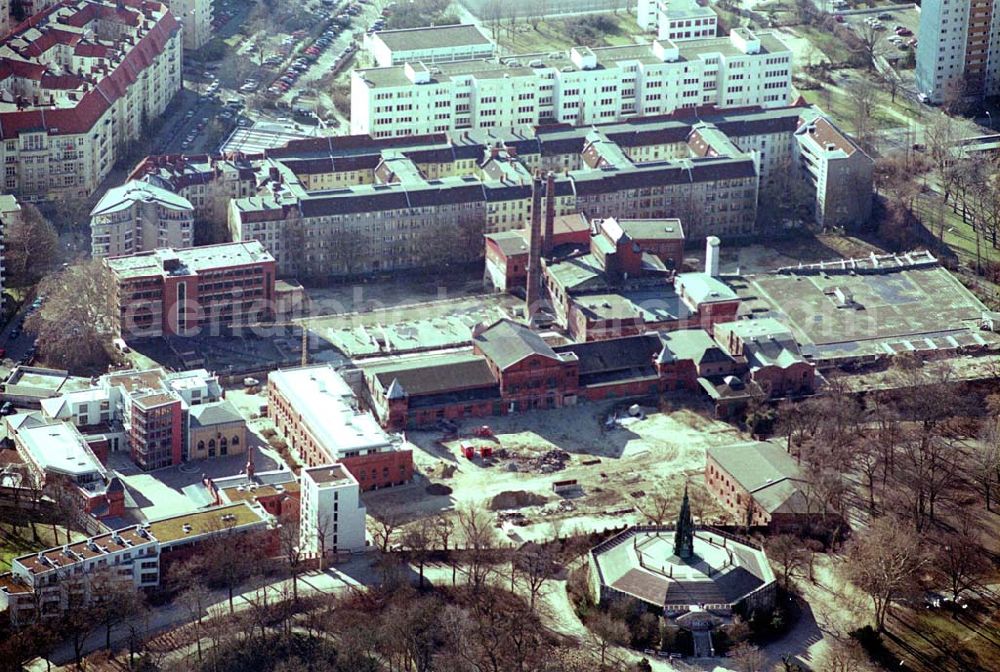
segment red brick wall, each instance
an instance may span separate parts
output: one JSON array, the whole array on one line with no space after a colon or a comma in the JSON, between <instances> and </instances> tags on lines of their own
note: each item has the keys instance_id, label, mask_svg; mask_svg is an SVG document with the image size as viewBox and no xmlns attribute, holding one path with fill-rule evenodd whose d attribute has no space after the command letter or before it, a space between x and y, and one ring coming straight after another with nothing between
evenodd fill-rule
<instances>
[{"instance_id":1,"label":"red brick wall","mask_svg":"<svg viewBox=\"0 0 1000 672\"><path fill-rule=\"evenodd\" d=\"M751 375L754 381L767 386L772 396L784 396L790 394L806 394L814 391L815 375L814 367L809 362L798 362L784 369L776 366L771 366L758 369Z\"/></svg>"},{"instance_id":2,"label":"red brick wall","mask_svg":"<svg viewBox=\"0 0 1000 672\"><path fill-rule=\"evenodd\" d=\"M588 400L597 401L613 398L636 397L658 394L662 389L659 381L653 380L633 381L617 384L611 384L589 387L582 387L579 395Z\"/></svg>"},{"instance_id":3,"label":"red brick wall","mask_svg":"<svg viewBox=\"0 0 1000 672\"><path fill-rule=\"evenodd\" d=\"M412 479L413 469L412 450L399 450L348 458L341 460L346 469L359 481L360 489L364 491L407 483Z\"/></svg>"},{"instance_id":4,"label":"red brick wall","mask_svg":"<svg viewBox=\"0 0 1000 672\"><path fill-rule=\"evenodd\" d=\"M406 418L405 425L409 427L423 427L432 425L440 419L454 420L467 417L487 417L495 414L495 403L500 406L499 412L503 413L505 406L498 400L490 400L471 403L457 403L444 406L426 407L410 410Z\"/></svg>"},{"instance_id":5,"label":"red brick wall","mask_svg":"<svg viewBox=\"0 0 1000 672\"><path fill-rule=\"evenodd\" d=\"M563 395L573 395L577 392L579 376L577 362L560 362L544 356L530 356L502 371L494 370L500 381L502 403L506 409L513 402L517 411L535 408L545 408L562 407ZM491 368L495 368L491 362Z\"/></svg>"}]
</instances>

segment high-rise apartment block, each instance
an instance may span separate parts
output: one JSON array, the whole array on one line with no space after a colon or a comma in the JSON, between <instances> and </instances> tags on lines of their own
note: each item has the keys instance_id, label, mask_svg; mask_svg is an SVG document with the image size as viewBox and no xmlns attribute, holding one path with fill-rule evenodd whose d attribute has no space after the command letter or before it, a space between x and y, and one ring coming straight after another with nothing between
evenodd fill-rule
<instances>
[{"instance_id":1,"label":"high-rise apartment block","mask_svg":"<svg viewBox=\"0 0 1000 672\"><path fill-rule=\"evenodd\" d=\"M643 45L599 48L575 47L567 53L529 54L495 60L473 60L431 65L415 60L391 67L357 70L352 73L351 110L351 133L383 138L478 129L529 127L551 122L584 125L615 122L634 117L661 115L689 108L783 107L790 102L792 53L773 33L737 28L726 37L673 41L666 39Z\"/></svg>"},{"instance_id":2,"label":"high-rise apartment block","mask_svg":"<svg viewBox=\"0 0 1000 672\"><path fill-rule=\"evenodd\" d=\"M1000 90L998 71L1000 60L997 50L1000 45L1000 12L994 0L928 0L921 5L919 34L920 38L916 50L916 82L918 91L932 102L943 102L949 99L978 98L997 95Z\"/></svg>"}]
</instances>

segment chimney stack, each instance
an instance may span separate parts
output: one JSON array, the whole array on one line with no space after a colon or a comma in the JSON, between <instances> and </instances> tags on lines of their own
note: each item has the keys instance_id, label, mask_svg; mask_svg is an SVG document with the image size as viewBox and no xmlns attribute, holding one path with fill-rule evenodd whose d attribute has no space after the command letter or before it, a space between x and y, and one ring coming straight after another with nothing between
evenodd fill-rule
<instances>
[{"instance_id":1,"label":"chimney stack","mask_svg":"<svg viewBox=\"0 0 1000 672\"><path fill-rule=\"evenodd\" d=\"M543 254L547 256L550 254L554 246L554 230L555 208L555 177L553 172L549 171L547 175L546 194L546 207L544 237Z\"/></svg>"},{"instance_id":2,"label":"chimney stack","mask_svg":"<svg viewBox=\"0 0 1000 672\"><path fill-rule=\"evenodd\" d=\"M540 174L537 170L533 178L529 246L529 257L527 273L526 300L527 315L531 320L537 314L541 297L541 245L541 214L542 182Z\"/></svg>"},{"instance_id":3,"label":"chimney stack","mask_svg":"<svg viewBox=\"0 0 1000 672\"><path fill-rule=\"evenodd\" d=\"M706 240L706 250L705 273L713 277L719 277L719 267L720 239L715 236L709 236Z\"/></svg>"}]
</instances>

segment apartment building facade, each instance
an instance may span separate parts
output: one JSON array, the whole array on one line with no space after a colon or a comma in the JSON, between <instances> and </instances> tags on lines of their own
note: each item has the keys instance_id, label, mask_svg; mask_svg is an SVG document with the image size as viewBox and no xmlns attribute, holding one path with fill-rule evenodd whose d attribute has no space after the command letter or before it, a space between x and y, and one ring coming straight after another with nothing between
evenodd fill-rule
<instances>
[{"instance_id":1,"label":"apartment building facade","mask_svg":"<svg viewBox=\"0 0 1000 672\"><path fill-rule=\"evenodd\" d=\"M304 552L311 555L324 557L329 554L364 550L366 542L366 510L359 496L359 482L342 464L329 464L302 469L300 495L300 541Z\"/></svg>"},{"instance_id":2,"label":"apartment building facade","mask_svg":"<svg viewBox=\"0 0 1000 672\"><path fill-rule=\"evenodd\" d=\"M575 47L567 53L529 54L492 61L480 60L428 65L419 61L383 68L355 70L351 76L351 133L383 138L494 128L532 127L544 122L583 125L610 123L631 118L669 114L678 110L702 108L781 107L790 104L792 52L773 34L739 29L733 29L727 37L655 41L651 44L603 48Z\"/></svg>"},{"instance_id":3,"label":"apartment building facade","mask_svg":"<svg viewBox=\"0 0 1000 672\"><path fill-rule=\"evenodd\" d=\"M4 194L0 196L0 294L1 296L5 285L6 272L5 261L5 241L11 227L19 224L22 220L23 213L21 205L13 194Z\"/></svg>"},{"instance_id":4,"label":"apartment building facade","mask_svg":"<svg viewBox=\"0 0 1000 672\"><path fill-rule=\"evenodd\" d=\"M268 378L268 413L277 428L287 439L290 447L310 468L337 463L349 471L364 491L408 483L412 479L413 471L412 451L403 448L382 430L375 418L369 413L360 411L354 393L340 375L327 364L272 372Z\"/></svg>"},{"instance_id":5,"label":"apartment building facade","mask_svg":"<svg viewBox=\"0 0 1000 672\"><path fill-rule=\"evenodd\" d=\"M0 575L0 609L7 609L12 625L19 627L60 617L68 610L86 608L105 599L109 588L117 582L124 582L138 589L151 589L159 586L173 559L189 555L207 542L219 537L251 539L254 546L263 554L276 552L273 522L261 506L246 501L201 511L155 520L139 525L131 525L73 543L14 558L11 563L11 571Z\"/></svg>"},{"instance_id":6,"label":"apartment building facade","mask_svg":"<svg viewBox=\"0 0 1000 672\"><path fill-rule=\"evenodd\" d=\"M169 190L161 188L150 183L133 180L107 191L90 213L92 257L97 258L122 256L162 248L183 249L193 247L194 208L186 198Z\"/></svg>"},{"instance_id":7,"label":"apartment building facade","mask_svg":"<svg viewBox=\"0 0 1000 672\"><path fill-rule=\"evenodd\" d=\"M250 241L198 247L182 250L161 249L132 255L105 259L104 263L114 282L114 301L119 333L125 337L152 337L166 335L191 335L207 329L215 333L257 323L272 317L274 306L275 260L258 241Z\"/></svg>"},{"instance_id":8,"label":"apartment building facade","mask_svg":"<svg viewBox=\"0 0 1000 672\"><path fill-rule=\"evenodd\" d=\"M700 4L695 0L637 0L637 22L644 30L657 32L658 39L676 41L710 38L717 36L718 15L706 4Z\"/></svg>"},{"instance_id":9,"label":"apartment building facade","mask_svg":"<svg viewBox=\"0 0 1000 672\"><path fill-rule=\"evenodd\" d=\"M931 102L940 103L948 100L975 99L996 95L1000 90L1000 55L997 50L1000 43L1000 10L994 0L934 0L921 6L919 32L920 38L916 50L916 82L918 91Z\"/></svg>"},{"instance_id":10,"label":"apartment building facade","mask_svg":"<svg viewBox=\"0 0 1000 672\"><path fill-rule=\"evenodd\" d=\"M213 5L212 0L165 0L166 4L183 28L183 48L185 52L197 50L204 46L212 37Z\"/></svg>"},{"instance_id":11,"label":"apartment building facade","mask_svg":"<svg viewBox=\"0 0 1000 672\"><path fill-rule=\"evenodd\" d=\"M744 237L756 233L756 201L760 192L788 174L798 164L795 131L811 117L808 105L635 119L588 128L557 125L515 132L496 129L382 139L358 136L301 140L260 154L192 157L150 156L129 176L175 190L190 199L197 215L217 226L225 225L234 240L257 240L275 257L279 275L322 278L421 267L450 254L450 261L469 261L483 253L477 236L521 229L531 213L530 184L534 170L555 173L556 216L582 213L586 218L615 217L630 219L681 217L690 241L709 235ZM858 185L861 202L866 197L865 184Z\"/></svg>"},{"instance_id":12,"label":"apartment building facade","mask_svg":"<svg viewBox=\"0 0 1000 672\"><path fill-rule=\"evenodd\" d=\"M217 377L202 369L170 373L157 369L121 371L102 376L88 389L73 391L41 401L41 415L46 421L66 423L73 426L90 441L103 441L108 452L128 452L140 469L151 470L176 465L190 459L201 459L242 452L245 444L245 423L223 398L223 392Z\"/></svg>"},{"instance_id":13,"label":"apartment building facade","mask_svg":"<svg viewBox=\"0 0 1000 672\"><path fill-rule=\"evenodd\" d=\"M128 142L140 138L147 121L161 115L181 85L181 48L180 25L164 4L147 0L81 0L53 5L18 26L0 42L0 159L5 167L3 189L29 201L59 198L87 198L108 174Z\"/></svg>"},{"instance_id":14,"label":"apartment building facade","mask_svg":"<svg viewBox=\"0 0 1000 672\"><path fill-rule=\"evenodd\" d=\"M825 117L806 118L795 134L796 152L800 169L811 185L814 196L814 218L819 225L835 227L854 227L865 223L871 218L874 161Z\"/></svg>"}]
</instances>

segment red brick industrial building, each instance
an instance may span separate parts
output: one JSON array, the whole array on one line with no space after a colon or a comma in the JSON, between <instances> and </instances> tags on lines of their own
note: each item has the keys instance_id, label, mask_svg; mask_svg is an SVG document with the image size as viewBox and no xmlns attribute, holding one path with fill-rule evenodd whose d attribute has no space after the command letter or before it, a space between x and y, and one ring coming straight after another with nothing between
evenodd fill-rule
<instances>
[{"instance_id":1,"label":"red brick industrial building","mask_svg":"<svg viewBox=\"0 0 1000 672\"><path fill-rule=\"evenodd\" d=\"M435 355L370 365L364 368L370 401L381 424L393 429L431 425L441 420L506 414L536 409L558 408L586 400L639 397L683 390L698 391L698 377L727 375L736 369L735 362L719 348L703 330L681 330L662 335L651 333L593 342L552 346L526 326L503 319L487 328L476 328L472 354Z\"/></svg>"},{"instance_id":2,"label":"red brick industrial building","mask_svg":"<svg viewBox=\"0 0 1000 672\"><path fill-rule=\"evenodd\" d=\"M811 513L807 496L808 484L795 460L780 446L765 442L748 442L709 448L706 458L705 477L706 486L720 504L731 513L737 525L766 526L779 530L797 529L807 522Z\"/></svg>"},{"instance_id":3,"label":"red brick industrial building","mask_svg":"<svg viewBox=\"0 0 1000 672\"><path fill-rule=\"evenodd\" d=\"M371 414L360 410L350 386L329 366L319 365L271 372L268 379L268 414L293 451L309 466L341 463L357 480L362 491L404 484L412 480L413 470L412 451L402 448L385 433Z\"/></svg>"}]
</instances>

